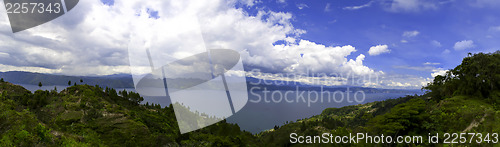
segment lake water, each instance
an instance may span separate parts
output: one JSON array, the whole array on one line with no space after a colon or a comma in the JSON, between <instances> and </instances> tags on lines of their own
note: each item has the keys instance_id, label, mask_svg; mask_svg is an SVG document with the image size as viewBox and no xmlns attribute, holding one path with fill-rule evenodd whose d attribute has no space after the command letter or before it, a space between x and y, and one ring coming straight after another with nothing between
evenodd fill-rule
<instances>
[{"instance_id":1,"label":"lake water","mask_svg":"<svg viewBox=\"0 0 500 147\"><path fill-rule=\"evenodd\" d=\"M388 99L403 97L407 95L422 94L420 93L365 93L363 100L359 94L357 95L353 92L351 92L348 98L346 93L342 101L340 93L333 99L328 100L326 94L323 94L324 98L322 103L319 95L317 102L311 102L314 98L310 101L307 95L307 91L299 91L298 93L304 92L304 99L297 99L297 92L289 93L286 98L284 96L285 91L274 92L274 98L272 93L265 93L261 91L259 92L249 93L248 96L249 101L241 110L234 115L230 116L227 120L228 123L235 123L239 125L241 129L254 133L258 133L272 128L276 125L278 126L282 125L286 122L295 121L299 119L308 118L312 116L321 114L322 111L327 108L338 108L351 105L363 104L378 101L382 101ZM145 102L160 104L163 106L167 106L171 103L169 98L161 97L145 97ZM198 96L208 93L203 91L190 91L191 96ZM278 92L284 94L280 99L279 93ZM267 95L267 99L263 99L265 95ZM355 96L358 96L356 100Z\"/></svg>"},{"instance_id":2,"label":"lake water","mask_svg":"<svg viewBox=\"0 0 500 147\"><path fill-rule=\"evenodd\" d=\"M403 93L369 93L365 94L365 101L355 101L352 92L351 99L347 101L347 95L342 102L341 98L337 98L337 101L332 100L329 102L325 99L322 103L319 99L316 103L309 103L307 99L303 100L296 100L296 96L297 95L291 94L289 96L289 100L295 100L290 103L283 100L278 103L279 98L275 98L276 101L270 100L269 104L264 101L258 103L250 102L239 112L227 119L227 122L232 123L237 123L241 129L254 133L256 133L273 128L275 125L279 126L284 124L287 121L296 121L299 119L308 118L312 116L321 114L322 111L327 108L339 108L345 106L361 104L377 101L382 101L388 99L401 97L407 95ZM249 95L249 100L258 99L253 95ZM261 93L259 94L263 95L265 94ZM410 95L414 95L409 93L408 93Z\"/></svg>"},{"instance_id":3,"label":"lake water","mask_svg":"<svg viewBox=\"0 0 500 147\"><path fill-rule=\"evenodd\" d=\"M273 128L275 125L279 126L284 124L285 122L296 121L299 119L308 118L312 116L321 114L322 111L327 108L339 108L345 106L361 104L377 101L382 101L388 99L402 97L406 95L422 94L420 93L365 93L363 97L352 92L348 94L344 93L343 97L339 92L336 96L329 95L331 100L329 102L326 94L314 95L308 95L307 91L295 91L285 96L286 91L275 91L271 93L265 93L261 91L256 91L248 94L249 101L241 110L231 117L227 118L227 123L235 123L239 125L241 129L254 133L256 133ZM163 97L145 97L143 103L155 104L159 104L163 107L167 106L171 103L170 99ZM69 86L60 85L56 86L46 86L39 87L35 85L18 84L31 91L42 90L52 90L56 87L59 92ZM203 95L207 92L201 91L191 91L192 96L198 96ZM303 93L303 99L300 95L297 100L297 94ZM128 91L136 91L132 88L127 88ZM321 96L324 96L322 103L321 101ZM319 98L314 102L313 100L317 97ZM124 89L116 89L120 91Z\"/></svg>"}]
</instances>

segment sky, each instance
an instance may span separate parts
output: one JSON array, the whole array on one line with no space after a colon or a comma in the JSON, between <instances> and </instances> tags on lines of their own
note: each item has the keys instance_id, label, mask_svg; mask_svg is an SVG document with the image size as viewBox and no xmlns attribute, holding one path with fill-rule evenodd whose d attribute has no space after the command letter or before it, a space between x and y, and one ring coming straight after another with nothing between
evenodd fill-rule
<instances>
[{"instance_id":1,"label":"sky","mask_svg":"<svg viewBox=\"0 0 500 147\"><path fill-rule=\"evenodd\" d=\"M52 21L22 32L12 33L5 8L0 8L0 72L11 71L25 71L54 74L86 76L122 74L130 74L129 44L132 36L139 37L153 36L166 38L174 36L171 40L166 39L159 44L192 45L193 42L174 38L190 28L199 28L199 33L185 35L201 36L203 41L198 44L208 48L229 48L240 51L246 73L257 69L259 74L246 75L251 77L281 80L291 80L279 75L286 74L306 75L295 81L307 82L318 78L316 74L327 73L326 79L344 78L347 74L359 77L376 76L378 80L361 82L358 86L381 88L408 89L419 89L435 77L460 64L467 53L492 52L500 49L500 13L497 9L500 5L499 0L330 0L226 0L208 0L204 1L186 0L181 1L145 0L87 0L80 1L77 6L66 14ZM165 54L181 57L186 54L182 50L166 49ZM172 31L166 35L155 30ZM346 83L331 83L325 85L346 85Z\"/></svg>"}]
</instances>

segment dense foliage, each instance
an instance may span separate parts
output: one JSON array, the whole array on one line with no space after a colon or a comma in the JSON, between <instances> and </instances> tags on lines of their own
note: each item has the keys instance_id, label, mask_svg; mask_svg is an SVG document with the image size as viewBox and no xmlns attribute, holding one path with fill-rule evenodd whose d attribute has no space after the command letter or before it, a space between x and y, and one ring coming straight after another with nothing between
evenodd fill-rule
<instances>
[{"instance_id":1,"label":"dense foliage","mask_svg":"<svg viewBox=\"0 0 500 147\"><path fill-rule=\"evenodd\" d=\"M141 105L142 98L137 93L124 91L117 91L111 88L102 88L98 86L80 85L69 87L59 93L55 90L49 91L37 91L32 93L22 87L5 82L0 82L0 135L0 146L125 146L175 146L179 145L194 146L230 146L255 145L255 138L251 133L242 131L237 125L229 124L224 121L198 131L180 135L172 106L162 108L156 104Z\"/></svg>"},{"instance_id":2,"label":"dense foliage","mask_svg":"<svg viewBox=\"0 0 500 147\"><path fill-rule=\"evenodd\" d=\"M433 82L428 84L424 89L431 90L430 95L433 99L438 100L458 95L464 95L475 96L492 99L498 99L498 92L500 89L500 51L488 54L482 53L475 54L473 55L469 53L469 56L463 59L462 63L453 69L446 72L446 75L442 76L440 75L436 76Z\"/></svg>"},{"instance_id":3,"label":"dense foliage","mask_svg":"<svg viewBox=\"0 0 500 147\"><path fill-rule=\"evenodd\" d=\"M268 144L276 146L288 146L292 145L288 136L293 133L303 136L321 135L323 133L330 133L334 135L347 136L351 133L367 133L372 135L407 136L426 136L438 133L500 133L500 113L499 109L500 99L500 52L488 54L479 53L465 58L462 64L451 70L445 76L437 76L434 81L424 88L431 91L421 96L409 96L402 98L340 108L328 108L319 115L289 123L275 129L258 134L260 140ZM424 142L418 145L431 146L424 137ZM366 143L348 144L355 146L366 146ZM409 146L402 144L385 144L389 146ZM496 144L488 144L484 143L480 146L493 146ZM347 144L327 144L335 146L344 146ZM475 146L480 145L475 143L461 144Z\"/></svg>"},{"instance_id":4,"label":"dense foliage","mask_svg":"<svg viewBox=\"0 0 500 147\"><path fill-rule=\"evenodd\" d=\"M180 135L172 105L162 108L156 104L139 104L144 99L136 93L95 86L83 85L75 85L60 92L56 90L31 92L20 86L11 84L0 78L0 146L180 146L289 146L302 144L291 144L289 136L292 132L301 135L320 135L324 133L330 133L334 135L344 136L350 133L367 133L373 135L406 136L411 135L424 136L437 133L500 133L500 71L500 52L488 54L481 53L467 56L460 65L449 71L443 76L437 76L434 81L425 87L429 92L421 96L412 96L340 108L327 108L321 114L294 122L287 122L283 125L254 135L240 129L238 125L227 123L223 121L197 131ZM413 146L418 145L431 146L426 141L412 145L400 144L386 144L382 146ZM357 144L347 144L351 146L368 146L362 142ZM331 146L345 146L346 144L321 144ZM467 143L466 146L479 146L475 143ZM481 144L480 146L493 146L493 144Z\"/></svg>"}]
</instances>

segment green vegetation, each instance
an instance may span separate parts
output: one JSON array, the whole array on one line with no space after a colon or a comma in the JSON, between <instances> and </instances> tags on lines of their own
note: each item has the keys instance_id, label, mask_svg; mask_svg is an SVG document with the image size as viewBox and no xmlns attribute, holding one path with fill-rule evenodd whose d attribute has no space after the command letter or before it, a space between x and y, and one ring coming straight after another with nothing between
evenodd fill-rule
<instances>
[{"instance_id":1,"label":"green vegetation","mask_svg":"<svg viewBox=\"0 0 500 147\"><path fill-rule=\"evenodd\" d=\"M469 56L463 59L462 64L453 69L449 70L444 76L436 76L433 82L428 84L424 89L431 90L429 97L430 96L437 101L443 99L458 95L462 95L475 96L491 100L496 103L495 98L498 98L498 94L500 86L500 51L488 54L479 53L472 56L469 52Z\"/></svg>"},{"instance_id":2,"label":"green vegetation","mask_svg":"<svg viewBox=\"0 0 500 147\"><path fill-rule=\"evenodd\" d=\"M98 86L76 85L68 88L58 93L57 90L30 92L22 87L0 80L0 146L180 146L289 146L302 144L290 144L290 133L312 136L328 133L343 136L353 133L367 133L371 135L400 136L426 136L438 133L500 133L500 52L488 54L479 53L465 58L462 64L451 70L445 76L437 76L432 83L423 88L429 90L424 96L412 96L340 108L327 108L321 114L308 118L286 123L255 135L241 130L239 126L234 124L229 124L223 121L196 131L181 135L175 118L173 105L163 108L156 104L140 104L144 99L134 92L120 91L110 88L103 88ZM411 145L403 144L389 144L381 146L431 146L424 137L424 142ZM495 144L481 144L471 143L461 145L470 146L492 146ZM373 146L360 143L347 145L354 146ZM346 144L317 144L332 146L345 146Z\"/></svg>"},{"instance_id":3,"label":"green vegetation","mask_svg":"<svg viewBox=\"0 0 500 147\"><path fill-rule=\"evenodd\" d=\"M179 145L192 146L212 146L227 145L232 146L255 145L255 138L251 133L241 131L237 125L229 124L224 121L198 131L180 135L172 105L162 109L158 104L146 105L138 104L144 99L136 93L124 91L117 92L111 88L102 88L98 86L80 85L70 87L60 92L54 91L37 91L33 94L22 87L5 82L0 82L0 89L0 138L0 146L124 146L157 146L170 145L175 146Z\"/></svg>"},{"instance_id":4,"label":"green vegetation","mask_svg":"<svg viewBox=\"0 0 500 147\"><path fill-rule=\"evenodd\" d=\"M465 58L462 64L451 70L444 76L437 76L432 83L422 89L431 90L423 96L409 96L402 98L383 101L354 106L349 106L341 108L331 108L324 110L322 114L307 119L299 120L297 122L286 124L276 129L258 134L259 140L273 146L291 146L289 138L290 133L295 133L308 136L319 135L323 133L329 133L344 136L350 133L367 133L373 135L378 135L382 134L392 136L428 136L428 134L445 133L500 133L500 89L500 51L495 53L488 54L480 53ZM424 141L421 145L430 146L424 137ZM469 146L477 146L478 144L473 143L471 144L461 144ZM350 145L357 146L366 146L364 143ZM492 146L495 144L483 144L480 146ZM397 146L397 144L389 144L386 146ZM343 146L346 144L334 144L333 145ZM441 142L445 138L440 138ZM404 146L408 145L399 144Z\"/></svg>"}]
</instances>

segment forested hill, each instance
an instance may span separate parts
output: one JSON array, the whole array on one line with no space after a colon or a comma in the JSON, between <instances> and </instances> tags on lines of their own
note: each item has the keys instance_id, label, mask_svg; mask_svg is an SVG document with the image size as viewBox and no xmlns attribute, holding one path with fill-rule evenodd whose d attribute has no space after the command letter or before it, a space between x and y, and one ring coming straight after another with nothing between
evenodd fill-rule
<instances>
[{"instance_id":1,"label":"forested hill","mask_svg":"<svg viewBox=\"0 0 500 147\"><path fill-rule=\"evenodd\" d=\"M0 83L0 146L129 146L210 146L227 145L232 146L251 145L256 146L257 140L251 133L243 131L236 125L225 123L224 121L198 131L181 135L179 131L172 105L163 109L158 105L154 104L140 105L139 103L142 99L137 93L129 92L118 92L112 89L86 85L78 85L67 88L59 93L55 90L51 91L37 91L33 94L22 87L6 82L1 78Z\"/></svg>"},{"instance_id":2,"label":"forested hill","mask_svg":"<svg viewBox=\"0 0 500 147\"><path fill-rule=\"evenodd\" d=\"M173 106L163 108L155 104L139 104L143 99L135 92L118 92L113 89L96 86L82 85L71 86L61 92L53 91L37 91L33 93L20 86L11 84L0 78L0 146L183 146L286 146L301 145L290 143L290 133L296 133L300 135L321 135L325 133L342 136L352 133L366 133L374 135L398 136L415 135L426 136L437 133L500 133L500 52L486 54L480 53L464 58L462 64L451 70L445 76L439 76L424 89L432 90L421 96L412 96L361 105L325 109L321 114L294 122L290 122L255 135L241 130L236 124L229 124L223 121L202 129L185 134L180 134L173 110ZM367 146L365 143L347 144L354 146ZM493 146L489 137L490 144L483 142L482 146ZM431 146L425 141L416 145ZM468 146L479 144L473 142L462 144ZM346 144L327 144L331 146L346 146ZM397 146L397 144L389 144L383 146Z\"/></svg>"},{"instance_id":3,"label":"forested hill","mask_svg":"<svg viewBox=\"0 0 500 147\"><path fill-rule=\"evenodd\" d=\"M445 76L438 76L423 89L432 90L421 96L409 96L397 99L354 106L349 106L341 108L330 108L325 110L319 115L289 123L275 129L258 134L259 139L274 146L286 146L291 145L289 135L296 132L299 136L309 136L320 135L324 133L330 133L336 136L349 136L349 133L367 133L372 135L399 136L424 136L424 141L418 145L431 146L426 138L429 134L460 133L480 133L484 134L481 146L499 146L492 142L499 139L491 136L486 137L487 134L500 133L500 51L488 54L480 53L466 57L461 64L447 72ZM464 146L478 145L475 140L470 143L468 139ZM350 145L361 146L366 146L366 144L360 143ZM445 138L441 135L440 141L442 144ZM332 144L339 146L345 146L345 144ZM386 146L397 146L397 144L389 144Z\"/></svg>"}]
</instances>

